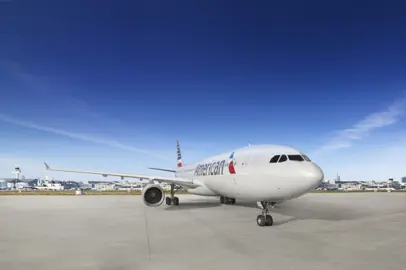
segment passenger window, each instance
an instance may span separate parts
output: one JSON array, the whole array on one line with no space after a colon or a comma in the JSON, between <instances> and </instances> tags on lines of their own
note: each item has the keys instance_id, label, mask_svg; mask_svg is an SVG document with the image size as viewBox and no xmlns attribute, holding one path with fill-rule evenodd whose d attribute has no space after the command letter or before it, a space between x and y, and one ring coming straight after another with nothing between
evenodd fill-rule
<instances>
[{"instance_id":1,"label":"passenger window","mask_svg":"<svg viewBox=\"0 0 406 270\"><path fill-rule=\"evenodd\" d=\"M275 156L271 158L270 163L276 163L278 160L280 156L281 155L275 155Z\"/></svg>"},{"instance_id":2,"label":"passenger window","mask_svg":"<svg viewBox=\"0 0 406 270\"><path fill-rule=\"evenodd\" d=\"M304 159L307 161L312 161L309 159L310 158L305 155L303 155Z\"/></svg>"},{"instance_id":3,"label":"passenger window","mask_svg":"<svg viewBox=\"0 0 406 270\"><path fill-rule=\"evenodd\" d=\"M304 158L300 155L288 155L289 160L294 161L304 161Z\"/></svg>"},{"instance_id":4,"label":"passenger window","mask_svg":"<svg viewBox=\"0 0 406 270\"><path fill-rule=\"evenodd\" d=\"M279 164L281 162L283 162L287 161L287 156L286 155L282 155L279 160Z\"/></svg>"}]
</instances>

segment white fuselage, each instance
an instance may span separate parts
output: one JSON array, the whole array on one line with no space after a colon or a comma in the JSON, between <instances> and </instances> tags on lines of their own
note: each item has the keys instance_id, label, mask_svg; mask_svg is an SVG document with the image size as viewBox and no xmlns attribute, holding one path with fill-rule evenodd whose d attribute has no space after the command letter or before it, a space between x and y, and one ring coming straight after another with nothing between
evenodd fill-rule
<instances>
[{"instance_id":1,"label":"white fuselage","mask_svg":"<svg viewBox=\"0 0 406 270\"><path fill-rule=\"evenodd\" d=\"M317 187L324 178L323 172L319 166L309 160L302 152L290 147L274 145L260 145L240 149L208 158L196 164L179 167L176 171L176 177L191 179L196 183L202 184L201 187L186 190L190 193L198 195L209 196L222 196L250 201L260 201L281 202L285 200L296 198L304 194ZM277 155L284 156L293 158L280 162L269 162ZM293 160L298 155L302 157L302 161ZM230 169L230 163L235 167Z\"/></svg>"}]
</instances>

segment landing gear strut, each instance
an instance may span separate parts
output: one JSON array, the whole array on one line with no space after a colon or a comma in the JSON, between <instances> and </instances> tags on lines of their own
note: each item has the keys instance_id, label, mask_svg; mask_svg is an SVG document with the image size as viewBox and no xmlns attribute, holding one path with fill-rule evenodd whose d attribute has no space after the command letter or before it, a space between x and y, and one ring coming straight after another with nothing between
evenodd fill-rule
<instances>
[{"instance_id":1,"label":"landing gear strut","mask_svg":"<svg viewBox=\"0 0 406 270\"><path fill-rule=\"evenodd\" d=\"M221 195L220 200L221 204L234 204L236 203L236 199L234 198L230 198L222 196Z\"/></svg>"},{"instance_id":2,"label":"landing gear strut","mask_svg":"<svg viewBox=\"0 0 406 270\"><path fill-rule=\"evenodd\" d=\"M175 185L173 184L169 185L171 186L170 197L166 197L166 204L169 205L173 204L175 205L179 205L179 198L174 196L176 191L180 188L177 188L175 191Z\"/></svg>"},{"instance_id":3,"label":"landing gear strut","mask_svg":"<svg viewBox=\"0 0 406 270\"><path fill-rule=\"evenodd\" d=\"M266 202L262 201L264 202L258 202L258 204L262 210L262 214L257 216L257 224L262 227L265 226L272 226L273 224L273 219L271 215L269 215L269 209L274 207L276 203L272 202Z\"/></svg>"}]
</instances>

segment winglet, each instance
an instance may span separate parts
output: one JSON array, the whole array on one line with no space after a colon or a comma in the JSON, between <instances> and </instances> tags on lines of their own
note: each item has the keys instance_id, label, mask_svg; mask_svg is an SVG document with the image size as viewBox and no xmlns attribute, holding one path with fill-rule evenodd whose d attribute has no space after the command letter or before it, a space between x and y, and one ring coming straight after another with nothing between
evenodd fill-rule
<instances>
[{"instance_id":1,"label":"winglet","mask_svg":"<svg viewBox=\"0 0 406 270\"><path fill-rule=\"evenodd\" d=\"M44 161L45 169L46 170L50 170L50 166L45 162Z\"/></svg>"}]
</instances>

